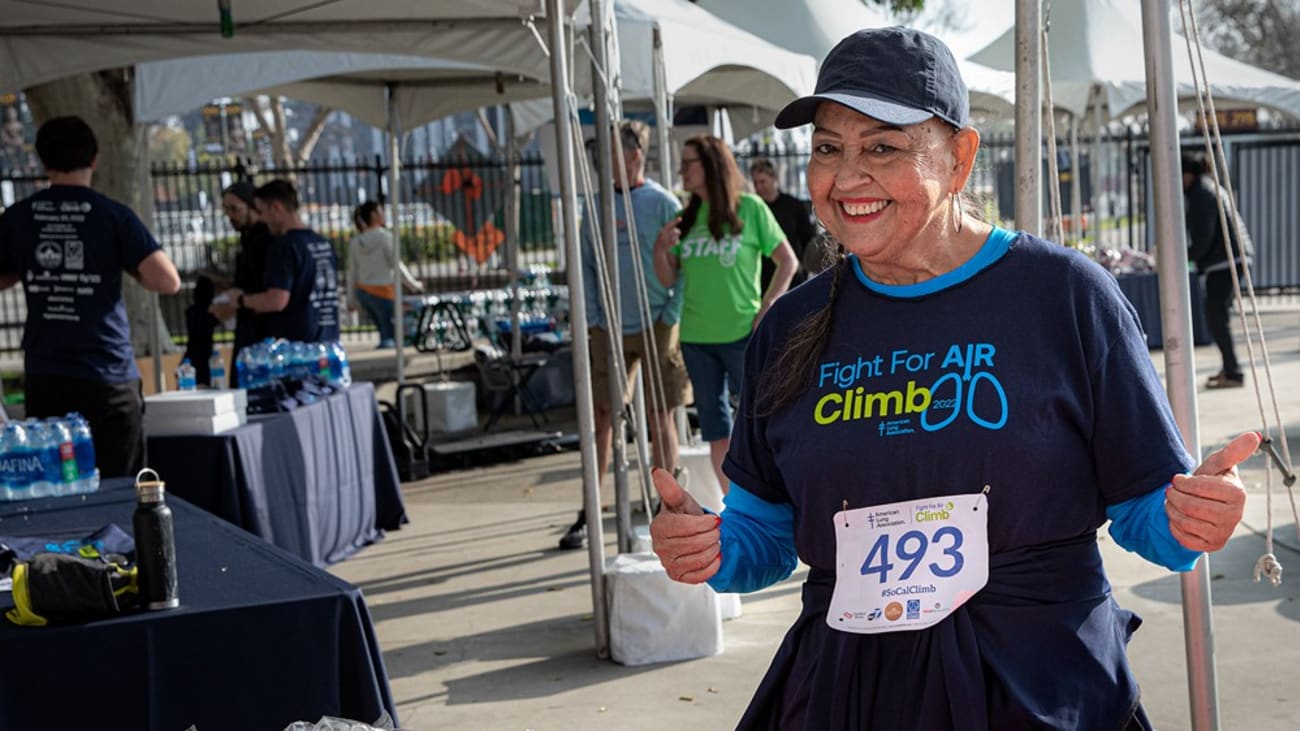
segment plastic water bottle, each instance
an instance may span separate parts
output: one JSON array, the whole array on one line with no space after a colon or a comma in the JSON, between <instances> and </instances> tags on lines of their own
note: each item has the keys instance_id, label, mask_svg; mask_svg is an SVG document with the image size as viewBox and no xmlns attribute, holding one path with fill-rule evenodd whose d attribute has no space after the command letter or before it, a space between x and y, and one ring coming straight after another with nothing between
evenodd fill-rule
<instances>
[{"instance_id":1,"label":"plastic water bottle","mask_svg":"<svg viewBox=\"0 0 1300 731\"><path fill-rule=\"evenodd\" d=\"M293 342L288 345L289 377L298 381L305 380L311 373L311 365L314 360L309 353L309 347L306 343L298 342Z\"/></svg>"},{"instance_id":2,"label":"plastic water bottle","mask_svg":"<svg viewBox=\"0 0 1300 731\"><path fill-rule=\"evenodd\" d=\"M329 348L323 343L315 343L311 345L315 359L315 365L314 374L323 381L329 382L331 373Z\"/></svg>"},{"instance_id":3,"label":"plastic water bottle","mask_svg":"<svg viewBox=\"0 0 1300 731\"><path fill-rule=\"evenodd\" d=\"M55 448L57 471L51 482L54 486L54 495L64 495L76 493L79 473L75 450L75 444L71 424L63 419L49 418L44 421L51 441Z\"/></svg>"},{"instance_id":4,"label":"plastic water bottle","mask_svg":"<svg viewBox=\"0 0 1300 731\"><path fill-rule=\"evenodd\" d=\"M66 416L72 436L77 476L73 492L78 494L93 492L99 488L99 476L96 468L95 453L91 429L87 420L78 413L74 412Z\"/></svg>"},{"instance_id":5,"label":"plastic water bottle","mask_svg":"<svg viewBox=\"0 0 1300 731\"><path fill-rule=\"evenodd\" d=\"M269 346L266 342L252 346L252 388L258 388L269 384L271 379L271 371L269 351Z\"/></svg>"},{"instance_id":6,"label":"plastic water bottle","mask_svg":"<svg viewBox=\"0 0 1300 731\"><path fill-rule=\"evenodd\" d=\"M226 372L223 358L218 350L214 348L209 360L210 382L210 387L214 389L223 389L227 388Z\"/></svg>"},{"instance_id":7,"label":"plastic water bottle","mask_svg":"<svg viewBox=\"0 0 1300 731\"><path fill-rule=\"evenodd\" d=\"M36 456L40 464L39 472L33 476L29 491L32 498L58 495L57 487L61 476L58 445L46 424L35 419L24 422L30 452Z\"/></svg>"},{"instance_id":8,"label":"plastic water bottle","mask_svg":"<svg viewBox=\"0 0 1300 731\"><path fill-rule=\"evenodd\" d=\"M274 341L269 345L268 354L270 375L271 381L279 381L288 377L289 361L289 343L283 339Z\"/></svg>"},{"instance_id":9,"label":"plastic water bottle","mask_svg":"<svg viewBox=\"0 0 1300 731\"><path fill-rule=\"evenodd\" d=\"M4 489L4 495L7 500L24 500L32 497L31 487L43 474L40 457L31 451L25 427L21 423L11 422L0 433L0 482Z\"/></svg>"},{"instance_id":10,"label":"plastic water bottle","mask_svg":"<svg viewBox=\"0 0 1300 731\"><path fill-rule=\"evenodd\" d=\"M345 387L351 384L350 368L345 348L338 342L327 343L329 357L330 375L329 379L332 385Z\"/></svg>"},{"instance_id":11,"label":"plastic water bottle","mask_svg":"<svg viewBox=\"0 0 1300 731\"><path fill-rule=\"evenodd\" d=\"M188 358L184 358L181 362L177 370L177 379L179 391L191 391L196 390L197 385L196 378L196 371Z\"/></svg>"},{"instance_id":12,"label":"plastic water bottle","mask_svg":"<svg viewBox=\"0 0 1300 731\"><path fill-rule=\"evenodd\" d=\"M239 388L248 389L253 387L253 346L249 346L240 350L236 358L235 365L235 370L236 378L235 383Z\"/></svg>"}]
</instances>

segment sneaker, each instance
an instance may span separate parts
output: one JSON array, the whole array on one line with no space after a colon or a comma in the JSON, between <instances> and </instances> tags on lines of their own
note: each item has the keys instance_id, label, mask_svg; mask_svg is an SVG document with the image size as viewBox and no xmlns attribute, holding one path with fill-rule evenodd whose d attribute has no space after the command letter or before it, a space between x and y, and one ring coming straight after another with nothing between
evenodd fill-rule
<instances>
[{"instance_id":1,"label":"sneaker","mask_svg":"<svg viewBox=\"0 0 1300 731\"><path fill-rule=\"evenodd\" d=\"M1221 372L1209 378L1206 385L1208 389L1236 388L1244 386L1244 376L1239 374L1235 375L1229 375Z\"/></svg>"},{"instance_id":2,"label":"sneaker","mask_svg":"<svg viewBox=\"0 0 1300 731\"><path fill-rule=\"evenodd\" d=\"M587 532L585 521L585 517L580 511L578 520L572 525L568 529L559 541L558 546L560 550L571 550L583 548L586 542Z\"/></svg>"}]
</instances>

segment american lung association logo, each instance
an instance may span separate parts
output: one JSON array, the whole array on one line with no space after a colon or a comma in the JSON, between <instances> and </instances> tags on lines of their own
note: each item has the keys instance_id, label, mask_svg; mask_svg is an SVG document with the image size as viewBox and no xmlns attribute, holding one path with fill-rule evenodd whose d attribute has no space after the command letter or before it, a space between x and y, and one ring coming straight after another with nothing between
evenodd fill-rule
<instances>
[{"instance_id":1,"label":"american lung association logo","mask_svg":"<svg viewBox=\"0 0 1300 731\"><path fill-rule=\"evenodd\" d=\"M38 265L44 269L53 269L58 267L62 264L63 258L61 246L56 242L45 241L38 244L35 254Z\"/></svg>"}]
</instances>

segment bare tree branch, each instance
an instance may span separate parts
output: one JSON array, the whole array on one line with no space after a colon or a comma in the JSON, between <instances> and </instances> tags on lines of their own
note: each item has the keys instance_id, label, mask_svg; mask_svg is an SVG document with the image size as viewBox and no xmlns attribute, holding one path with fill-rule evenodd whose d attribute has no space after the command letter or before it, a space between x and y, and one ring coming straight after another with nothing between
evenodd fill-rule
<instances>
[{"instance_id":1,"label":"bare tree branch","mask_svg":"<svg viewBox=\"0 0 1300 731\"><path fill-rule=\"evenodd\" d=\"M310 124L299 142L296 157L299 165L305 165L309 159L324 130L326 124L334 109L322 105L317 110Z\"/></svg>"}]
</instances>

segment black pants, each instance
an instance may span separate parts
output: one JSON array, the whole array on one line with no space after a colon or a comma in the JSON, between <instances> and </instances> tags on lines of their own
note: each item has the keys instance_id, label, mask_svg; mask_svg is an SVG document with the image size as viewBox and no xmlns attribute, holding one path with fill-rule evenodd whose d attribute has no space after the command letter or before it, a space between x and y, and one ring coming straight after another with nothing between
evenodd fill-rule
<instances>
[{"instance_id":1,"label":"black pants","mask_svg":"<svg viewBox=\"0 0 1300 731\"><path fill-rule=\"evenodd\" d=\"M1237 378L1242 376L1235 352L1230 323L1230 311L1233 299L1232 273L1227 269L1211 271L1205 277L1204 309L1207 326L1222 358L1222 372L1227 376Z\"/></svg>"},{"instance_id":2,"label":"black pants","mask_svg":"<svg viewBox=\"0 0 1300 731\"><path fill-rule=\"evenodd\" d=\"M208 277L200 276L195 283L193 304L186 309L186 322L188 339L184 357L189 359L195 369L196 383L210 386L209 359L213 349L213 334L219 323L208 311L216 294L214 283Z\"/></svg>"},{"instance_id":3,"label":"black pants","mask_svg":"<svg viewBox=\"0 0 1300 731\"><path fill-rule=\"evenodd\" d=\"M56 416L60 417L74 411L80 412L87 420L91 428L97 463L102 478L132 476L145 466L145 448L143 428L143 402L140 380L114 384L56 376L27 373L25 377L25 410L28 417L41 418Z\"/></svg>"}]
</instances>

